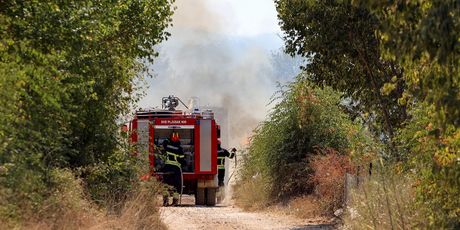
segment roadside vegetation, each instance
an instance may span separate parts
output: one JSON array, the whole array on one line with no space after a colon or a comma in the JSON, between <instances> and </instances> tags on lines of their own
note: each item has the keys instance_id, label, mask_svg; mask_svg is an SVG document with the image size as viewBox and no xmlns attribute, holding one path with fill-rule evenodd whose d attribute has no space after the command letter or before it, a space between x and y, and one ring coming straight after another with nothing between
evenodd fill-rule
<instances>
[{"instance_id":1,"label":"roadside vegetation","mask_svg":"<svg viewBox=\"0 0 460 230\"><path fill-rule=\"evenodd\" d=\"M244 160L244 166L240 173L240 180L235 189L235 196L239 205L249 209L254 208L259 208L278 202L286 202L293 197L304 195L313 195L311 199L315 206L321 206L319 214L331 214L341 204L343 197L344 175L353 171L352 163L350 159L350 152L358 145L357 151L364 149L362 145L366 145L366 130L359 124L351 121L340 105L340 94L327 87L320 88L303 79L306 76L300 75L296 81L280 90L278 102L268 117L254 132Z\"/></svg>"},{"instance_id":2,"label":"roadside vegetation","mask_svg":"<svg viewBox=\"0 0 460 230\"><path fill-rule=\"evenodd\" d=\"M283 196L293 197L315 196L321 204L332 202L333 206L326 206L321 210L329 212L343 204L333 195L320 194L324 183L344 180L338 171L350 173L363 180L351 192L344 215L344 225L353 228L390 229L456 229L460 227L460 128L460 14L460 6L455 0L439 1L434 0L418 1L319 1L275 0L278 15L284 35L286 52L292 55L300 55L307 60L300 77L280 94L280 100L268 118L253 134L236 195L237 200L254 200L258 206L264 206L282 201ZM339 158L335 159L331 153L346 157L347 164L339 164ZM314 159L329 159L323 164ZM338 95L332 101L330 95ZM340 189L338 181L335 188Z\"/></svg>"},{"instance_id":3,"label":"roadside vegetation","mask_svg":"<svg viewBox=\"0 0 460 230\"><path fill-rule=\"evenodd\" d=\"M108 213L124 216L130 204L147 205L135 199L144 194L137 192L140 188L151 185L139 183L140 163L130 156L125 137L120 136L120 119L138 99L136 81L142 80L143 63L153 60L156 54L154 46L170 36L165 30L170 24L173 11L170 0L140 1L16 1L2 1L0 11L0 206L0 221L5 228L57 228L74 229L88 227L105 219ZM129 212L137 218L147 215ZM155 207L148 207L154 215ZM135 224L128 228L137 228Z\"/></svg>"}]
</instances>

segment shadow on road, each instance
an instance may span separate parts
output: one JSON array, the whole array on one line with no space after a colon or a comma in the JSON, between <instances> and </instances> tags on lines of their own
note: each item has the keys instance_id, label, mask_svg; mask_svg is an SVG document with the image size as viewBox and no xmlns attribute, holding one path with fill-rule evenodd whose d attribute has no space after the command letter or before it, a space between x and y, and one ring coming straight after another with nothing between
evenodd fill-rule
<instances>
[{"instance_id":1,"label":"shadow on road","mask_svg":"<svg viewBox=\"0 0 460 230\"><path fill-rule=\"evenodd\" d=\"M166 206L169 207L176 207L180 208L183 207L183 208L187 207L204 208L224 208L229 206L216 205L216 206L197 205L193 204L179 204L181 205L171 206Z\"/></svg>"},{"instance_id":2,"label":"shadow on road","mask_svg":"<svg viewBox=\"0 0 460 230\"><path fill-rule=\"evenodd\" d=\"M297 226L293 228L290 229L292 230L330 230L335 229L333 224L315 224L315 225L311 225Z\"/></svg>"}]
</instances>

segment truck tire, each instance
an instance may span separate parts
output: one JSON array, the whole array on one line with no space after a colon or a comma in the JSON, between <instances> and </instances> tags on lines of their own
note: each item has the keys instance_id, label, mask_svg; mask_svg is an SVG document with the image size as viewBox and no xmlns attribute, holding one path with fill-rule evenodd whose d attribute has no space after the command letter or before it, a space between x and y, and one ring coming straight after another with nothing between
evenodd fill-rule
<instances>
[{"instance_id":1,"label":"truck tire","mask_svg":"<svg viewBox=\"0 0 460 230\"><path fill-rule=\"evenodd\" d=\"M197 188L195 195L195 204L198 205L205 205L206 201L205 196L205 189L203 188Z\"/></svg>"},{"instance_id":2,"label":"truck tire","mask_svg":"<svg viewBox=\"0 0 460 230\"><path fill-rule=\"evenodd\" d=\"M207 188L206 201L206 205L209 206L215 206L216 204L216 188Z\"/></svg>"}]
</instances>

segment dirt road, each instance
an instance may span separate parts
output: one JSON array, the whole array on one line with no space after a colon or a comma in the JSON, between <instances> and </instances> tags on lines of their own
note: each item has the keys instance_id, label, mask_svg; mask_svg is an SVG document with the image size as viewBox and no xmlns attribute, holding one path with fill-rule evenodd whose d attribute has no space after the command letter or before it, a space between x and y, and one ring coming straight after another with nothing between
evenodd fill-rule
<instances>
[{"instance_id":1,"label":"dirt road","mask_svg":"<svg viewBox=\"0 0 460 230\"><path fill-rule=\"evenodd\" d=\"M214 207L198 206L193 206L194 198L187 196L183 198L183 205L176 207L165 207L161 208L161 217L163 221L168 227L170 229L228 229L311 229L332 229L332 227L328 225L316 224L311 221L298 219L293 217L281 215L273 213L262 213L246 212L238 208L231 205L218 205Z\"/></svg>"}]
</instances>

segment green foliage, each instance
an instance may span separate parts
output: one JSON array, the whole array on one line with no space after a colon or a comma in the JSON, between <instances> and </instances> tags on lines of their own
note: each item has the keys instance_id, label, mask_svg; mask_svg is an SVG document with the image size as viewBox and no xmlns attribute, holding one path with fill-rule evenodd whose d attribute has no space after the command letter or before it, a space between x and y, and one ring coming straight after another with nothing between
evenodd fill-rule
<instances>
[{"instance_id":1,"label":"green foliage","mask_svg":"<svg viewBox=\"0 0 460 230\"><path fill-rule=\"evenodd\" d=\"M316 84L325 84L344 92L357 106L353 108L370 126L377 125L377 131L382 129L389 141L384 141L383 152L388 149L397 154L385 158L392 162L406 165L404 172L415 171L414 177L418 204L417 208L422 213L428 215L430 227L459 228L459 173L458 162L460 151L459 145L460 105L460 40L460 5L455 0L395 1L370 1L366 0L342 1L313 1L277 0L276 4L282 28L286 33L286 50L292 54L297 53L311 58L311 64L304 67ZM388 185L383 184L383 188L388 190ZM408 112L411 116L406 116L406 108Z\"/></svg>"},{"instance_id":2,"label":"green foliage","mask_svg":"<svg viewBox=\"0 0 460 230\"><path fill-rule=\"evenodd\" d=\"M107 161L101 162L98 164L86 167L82 173L85 175L86 180L85 180L88 190L96 202L105 204L107 206L119 205L120 201L124 201L132 191L133 186L135 186L139 180L140 166L143 164L147 166L148 162L142 161L129 155L122 151L117 151L111 155Z\"/></svg>"},{"instance_id":3,"label":"green foliage","mask_svg":"<svg viewBox=\"0 0 460 230\"><path fill-rule=\"evenodd\" d=\"M457 128L460 124L460 41L460 4L455 0L425 0L423 1L354 1L356 5L362 5L370 9L381 21L377 33L382 45L381 46L386 58L401 63L405 70L406 80L409 84L412 94L419 100L425 100L436 106L438 124L454 124Z\"/></svg>"},{"instance_id":4,"label":"green foliage","mask_svg":"<svg viewBox=\"0 0 460 230\"><path fill-rule=\"evenodd\" d=\"M311 59L311 63L305 67L309 78L317 84L328 85L345 93L351 100L352 108L381 138L380 129L385 135L383 146L377 146L377 150L396 153L390 156L384 155L389 162L406 165L403 172L416 172L414 176L417 198L417 210L428 216L429 228L459 228L459 167L458 160L460 156L459 140L460 110L460 6L456 0L394 1L359 0L347 1L320 1L276 0L276 4L282 28L285 32L286 48L289 53L302 55ZM364 152L361 148L367 146L356 143L353 151ZM365 161L366 155L352 153L361 161ZM390 189L384 183L382 189Z\"/></svg>"},{"instance_id":5,"label":"green foliage","mask_svg":"<svg viewBox=\"0 0 460 230\"><path fill-rule=\"evenodd\" d=\"M429 225L446 228L456 228L460 226L460 202L458 198L460 195L460 167L459 163L460 155L460 131L452 126L448 127L444 133L440 134L440 129L437 125L436 106L425 103L413 110L412 114L412 118L406 129L402 130L399 136L403 144L399 147L408 157L408 168L416 171L418 182L416 185L418 201L418 207L427 214Z\"/></svg>"},{"instance_id":6,"label":"green foliage","mask_svg":"<svg viewBox=\"0 0 460 230\"><path fill-rule=\"evenodd\" d=\"M128 182L135 176L133 165L126 155L129 149L121 148L117 122L120 116L127 113L130 106L135 100L135 82L146 61L152 61L157 54L153 47L170 35L164 30L171 24L172 0L130 1L17 1L2 1L0 12L0 117L0 188L2 207L9 207L10 213L2 211L2 215L19 215L40 206L49 195L48 191L53 185L52 178L56 168L68 168L85 172L80 175L95 185L87 183L87 188L97 200L101 193L107 193L117 187L124 192L129 190Z\"/></svg>"},{"instance_id":7,"label":"green foliage","mask_svg":"<svg viewBox=\"0 0 460 230\"><path fill-rule=\"evenodd\" d=\"M275 0L281 27L285 33L285 38L286 51L292 55L296 54L310 59L304 68L309 75L304 75L311 81L319 85L326 85L343 93L347 99L349 111L354 117L358 116L369 125L376 135L390 146L391 151L393 147L393 139L395 130L400 127L406 118L405 105L398 103L398 99L403 95L405 88L405 82L402 69L395 62L382 59L378 39L374 34L380 21L365 8L355 6L346 1L337 1L333 0L323 1Z\"/></svg>"},{"instance_id":8,"label":"green foliage","mask_svg":"<svg viewBox=\"0 0 460 230\"><path fill-rule=\"evenodd\" d=\"M399 99L402 103L406 101L417 101L411 110L412 118L405 129L400 131L399 138L401 143L400 151L405 155L411 169L416 170L418 179L417 194L419 207L427 213L431 227L455 228L460 227L459 218L459 210L460 204L458 200L460 183L458 178L460 178L458 160L460 156L459 134L460 116L460 40L460 6L457 1L450 1L428 0L424 1L387 2L375 1L355 1L355 5L361 5L371 10L381 22L376 32L381 42L381 47L387 59L397 61L405 68L405 78L410 90L406 96Z\"/></svg>"},{"instance_id":9,"label":"green foliage","mask_svg":"<svg viewBox=\"0 0 460 230\"><path fill-rule=\"evenodd\" d=\"M263 182L263 187L268 193L269 201L277 200L295 195L309 193L313 190L309 178L312 169L306 167L309 157L321 149L332 148L344 153L348 151L350 144L348 134L355 134L356 127L348 118L339 105L340 95L327 87L322 89L311 85L310 82L299 80L287 86L287 89L281 90L278 102L267 119L255 131L252 137L248 151L248 155L243 168L242 179L242 184L250 182L254 177Z\"/></svg>"}]
</instances>

